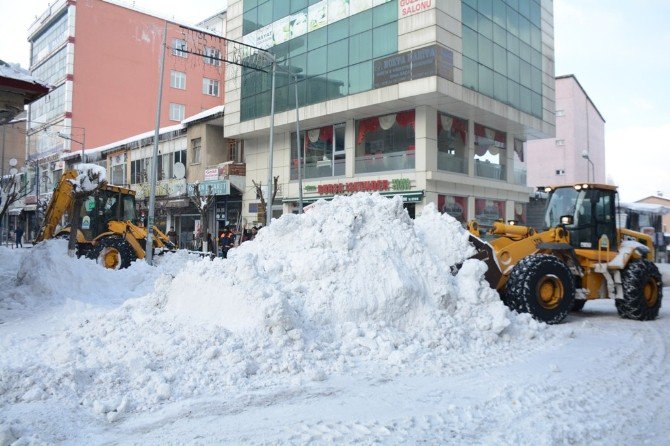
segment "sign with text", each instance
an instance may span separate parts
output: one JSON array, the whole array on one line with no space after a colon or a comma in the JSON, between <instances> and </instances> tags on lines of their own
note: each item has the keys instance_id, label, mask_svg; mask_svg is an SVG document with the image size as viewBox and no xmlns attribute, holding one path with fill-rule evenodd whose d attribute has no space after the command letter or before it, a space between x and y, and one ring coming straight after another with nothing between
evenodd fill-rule
<instances>
[{"instance_id":1,"label":"sign with text","mask_svg":"<svg viewBox=\"0 0 670 446\"><path fill-rule=\"evenodd\" d=\"M207 181L215 181L219 179L219 168L208 168L210 169L205 169L204 174L204 180Z\"/></svg>"},{"instance_id":2,"label":"sign with text","mask_svg":"<svg viewBox=\"0 0 670 446\"><path fill-rule=\"evenodd\" d=\"M406 52L385 57L374 61L374 89L407 81L436 75L443 78L453 81L454 77L453 68L453 52L437 44Z\"/></svg>"},{"instance_id":3,"label":"sign with text","mask_svg":"<svg viewBox=\"0 0 670 446\"><path fill-rule=\"evenodd\" d=\"M229 180L219 180L217 181L206 181L198 183L198 188L201 196L214 195L230 195L230 184ZM194 196L194 184L188 184L188 196Z\"/></svg>"},{"instance_id":4,"label":"sign with text","mask_svg":"<svg viewBox=\"0 0 670 446\"><path fill-rule=\"evenodd\" d=\"M411 183L410 179L395 179L391 180L382 180L360 181L345 183L341 183L323 184L315 186L305 186L305 192L316 192L320 195L328 195L343 194L359 192L403 191L411 189Z\"/></svg>"},{"instance_id":5,"label":"sign with text","mask_svg":"<svg viewBox=\"0 0 670 446\"><path fill-rule=\"evenodd\" d=\"M402 18L406 17L434 8L436 0L399 0L398 5L398 17Z\"/></svg>"}]
</instances>

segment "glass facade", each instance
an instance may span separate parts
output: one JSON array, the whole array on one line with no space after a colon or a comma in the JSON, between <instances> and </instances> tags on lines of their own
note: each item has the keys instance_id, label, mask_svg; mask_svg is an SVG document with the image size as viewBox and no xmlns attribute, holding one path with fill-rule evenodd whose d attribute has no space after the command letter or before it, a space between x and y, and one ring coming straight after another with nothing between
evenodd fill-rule
<instances>
[{"instance_id":1,"label":"glass facade","mask_svg":"<svg viewBox=\"0 0 670 446\"><path fill-rule=\"evenodd\" d=\"M462 0L463 63L463 85L538 118L542 118L542 66L541 13L540 0Z\"/></svg>"},{"instance_id":2,"label":"glass facade","mask_svg":"<svg viewBox=\"0 0 670 446\"><path fill-rule=\"evenodd\" d=\"M386 171L414 169L415 165L415 110L410 110L382 116L369 118L357 121L356 126L355 174Z\"/></svg>"},{"instance_id":3,"label":"glass facade","mask_svg":"<svg viewBox=\"0 0 670 446\"><path fill-rule=\"evenodd\" d=\"M373 60L397 52L397 0L376 0L372 2L363 1L355 5L343 0L264 0L244 0L243 34L256 33L255 37L259 42L258 32L273 27L274 45L268 50L274 54L280 67L276 76L276 90L275 109L278 113L295 107L295 85L293 75L297 76L298 101L300 106L313 104L373 89ZM241 100L241 121L268 115L270 111L271 93L271 78L269 74L242 67ZM291 29L284 34L280 33L285 29Z\"/></svg>"},{"instance_id":4,"label":"glass facade","mask_svg":"<svg viewBox=\"0 0 670 446\"><path fill-rule=\"evenodd\" d=\"M345 124L336 124L336 125L301 131L301 150L303 154L302 175L304 179L328 177L345 175L345 153L344 142ZM294 131L291 135L291 164L290 177L292 181L298 179L298 155L296 135Z\"/></svg>"},{"instance_id":5,"label":"glass facade","mask_svg":"<svg viewBox=\"0 0 670 446\"><path fill-rule=\"evenodd\" d=\"M438 143L438 169L441 170L459 173L468 173L468 156L467 139L468 125L466 120L450 116L442 113L438 113L437 121Z\"/></svg>"},{"instance_id":6,"label":"glass facade","mask_svg":"<svg viewBox=\"0 0 670 446\"><path fill-rule=\"evenodd\" d=\"M506 134L484 126L479 124L475 123L475 150L474 159L476 176L499 180L507 180L506 163L507 159L506 150Z\"/></svg>"}]
</instances>

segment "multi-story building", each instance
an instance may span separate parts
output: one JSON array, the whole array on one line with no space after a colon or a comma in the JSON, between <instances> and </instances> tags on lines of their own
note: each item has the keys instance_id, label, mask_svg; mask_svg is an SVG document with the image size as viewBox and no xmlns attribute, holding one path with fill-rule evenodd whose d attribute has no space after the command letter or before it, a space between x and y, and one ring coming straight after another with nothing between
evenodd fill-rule
<instances>
[{"instance_id":1,"label":"multi-story building","mask_svg":"<svg viewBox=\"0 0 670 446\"><path fill-rule=\"evenodd\" d=\"M31 47L30 67L32 74L54 86L47 96L31 105L29 112L28 159L49 177L51 188L59 178L58 161L61 152L84 153L86 148L99 146L143 132L155 126L161 60L164 64L160 126L165 127L179 123L186 117L223 104L224 64L220 61L224 50L222 37L210 29L223 29L219 23L223 21L221 13L203 22L209 28L189 26L170 19L160 17L107 0L58 0L51 5L28 30ZM163 40L167 49L163 60L162 56Z\"/></svg>"},{"instance_id":2,"label":"multi-story building","mask_svg":"<svg viewBox=\"0 0 670 446\"><path fill-rule=\"evenodd\" d=\"M228 0L227 37L270 52L277 62L272 176L279 176L278 194L273 206L273 215L296 211L300 195L298 165L303 173L303 203L355 191L377 191L386 195L401 195L411 216L430 203L462 220L476 218L484 223L498 218L523 220L530 190L526 185L526 165L523 150L524 141L555 136L553 0L360 0L349 2L341 0ZM256 50L239 45L229 47L228 56L245 64L255 60L255 67L229 69L226 73L226 135L244 141L248 179L267 184L269 154L271 75L253 68L269 69L259 64L261 57L249 57ZM244 199L244 214L249 222L258 219L259 196L249 187ZM296 136L295 87L298 91L300 136ZM298 140L303 156L297 153Z\"/></svg>"},{"instance_id":3,"label":"multi-story building","mask_svg":"<svg viewBox=\"0 0 670 446\"><path fill-rule=\"evenodd\" d=\"M537 187L585 182L606 183L605 162L605 120L574 75L556 76L556 138L527 141L526 150L528 173L528 186Z\"/></svg>"},{"instance_id":4,"label":"multi-story building","mask_svg":"<svg viewBox=\"0 0 670 446\"><path fill-rule=\"evenodd\" d=\"M192 199L194 187L198 187L203 195L210 195L214 197L206 216L208 229L216 235L225 226L238 224L241 211L241 195L245 187L244 164L238 162L244 157L235 141L224 138L223 123L223 106L218 106L186 118L177 124L159 129L155 198L155 224L164 232L171 228L179 233L179 247L192 249L198 247L193 238L201 224L201 213ZM107 169L107 177L112 184L128 187L136 191L136 201L140 215L146 217L148 213L151 185L150 178L154 144L155 130L148 131L97 147L88 150L90 157L101 158L96 163ZM62 155L64 161L69 162L77 157L76 152Z\"/></svg>"}]
</instances>

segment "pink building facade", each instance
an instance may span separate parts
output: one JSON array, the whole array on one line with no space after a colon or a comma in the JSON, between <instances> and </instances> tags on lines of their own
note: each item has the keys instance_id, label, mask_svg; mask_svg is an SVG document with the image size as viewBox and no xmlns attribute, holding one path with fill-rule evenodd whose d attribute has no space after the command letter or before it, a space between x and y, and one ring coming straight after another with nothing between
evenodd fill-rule
<instances>
[{"instance_id":1,"label":"pink building facade","mask_svg":"<svg viewBox=\"0 0 670 446\"><path fill-rule=\"evenodd\" d=\"M40 176L47 176L43 191L56 182L63 165L57 161L64 152L85 152L85 147L96 147L142 132L155 126L163 38L166 31L166 46L160 127L179 123L186 117L223 104L224 64L219 60L225 51L222 37L208 29L184 25L172 20L159 17L109 1L99 0L59 0L49 7L30 29L28 39L31 43L31 73L54 86L48 96L32 104L29 114L28 159L38 163L41 171Z\"/></svg>"},{"instance_id":2,"label":"pink building facade","mask_svg":"<svg viewBox=\"0 0 670 446\"><path fill-rule=\"evenodd\" d=\"M574 75L556 77L556 138L526 141L527 171L528 186L541 187L551 185L573 184L579 182L606 183L604 130L605 120L591 100ZM583 157L585 152L589 158Z\"/></svg>"}]
</instances>

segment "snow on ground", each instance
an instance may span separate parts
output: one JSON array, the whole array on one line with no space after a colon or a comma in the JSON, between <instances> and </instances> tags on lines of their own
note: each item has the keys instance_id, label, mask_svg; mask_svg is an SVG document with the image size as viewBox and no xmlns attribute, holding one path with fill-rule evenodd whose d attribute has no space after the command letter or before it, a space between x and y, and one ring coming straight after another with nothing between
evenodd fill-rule
<instances>
[{"instance_id":1,"label":"snow on ground","mask_svg":"<svg viewBox=\"0 0 670 446\"><path fill-rule=\"evenodd\" d=\"M669 444L670 426L667 347L670 330L668 314L663 308L659 320L643 323L619 319L611 301L588 302L583 314L569 316L565 324L550 327L507 310L483 280L483 264L468 260L456 276L449 274L450 266L470 256L467 235L457 222L429 207L413 222L402 209L402 201L360 194L318 204L302 216L286 215L229 254L229 259L202 260L183 253L162 256L155 268L138 261L126 270L106 271L90 260L67 258L66 241L52 240L28 250L0 250L0 445L41 443L230 444L379 443L484 444Z\"/></svg>"}]
</instances>

